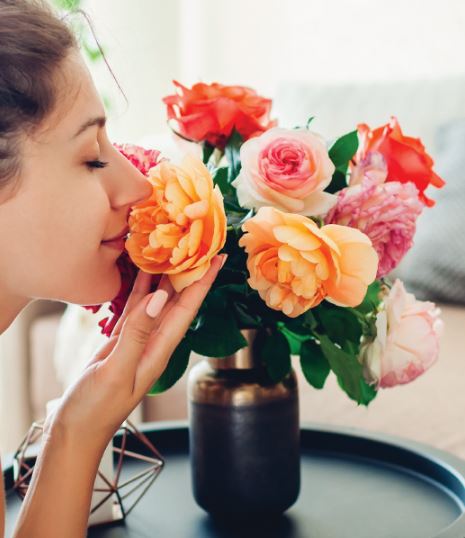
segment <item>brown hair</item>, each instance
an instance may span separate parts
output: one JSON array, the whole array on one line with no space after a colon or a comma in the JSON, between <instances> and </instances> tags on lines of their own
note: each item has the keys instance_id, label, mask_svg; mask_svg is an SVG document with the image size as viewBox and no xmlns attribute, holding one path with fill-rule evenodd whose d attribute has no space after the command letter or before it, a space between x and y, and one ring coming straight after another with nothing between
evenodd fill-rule
<instances>
[{"instance_id":1,"label":"brown hair","mask_svg":"<svg viewBox=\"0 0 465 538\"><path fill-rule=\"evenodd\" d=\"M40 0L0 0L0 191L13 184L13 179L18 176L20 169L20 140L23 133L33 131L54 108L57 97L53 77L58 66L65 58L72 48L77 48L77 42L70 28L53 13L48 5Z\"/></svg>"}]
</instances>

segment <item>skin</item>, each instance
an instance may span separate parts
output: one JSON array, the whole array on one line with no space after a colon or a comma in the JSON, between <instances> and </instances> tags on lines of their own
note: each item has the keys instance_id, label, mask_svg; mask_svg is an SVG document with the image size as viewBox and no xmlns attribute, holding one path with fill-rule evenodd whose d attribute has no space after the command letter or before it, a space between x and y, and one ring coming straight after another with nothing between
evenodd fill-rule
<instances>
[{"instance_id":1,"label":"skin","mask_svg":"<svg viewBox=\"0 0 465 538\"><path fill-rule=\"evenodd\" d=\"M131 207L149 196L152 190L146 179L110 144L102 121L93 124L75 136L85 122L104 117L103 105L90 76L78 53L73 51L61 65L56 75L58 98L55 109L32 135L24 136L21 147L21 169L14 193L0 193L0 226L9 231L0 236L0 247L4 254L0 259L0 333L4 331L27 304L36 299L42 298L84 305L97 304L111 300L120 290L121 278L116 262L119 252L101 244L102 240L115 236L126 227ZM46 420L42 449L37 461L32 481L15 530L14 538L80 538L85 536L93 484L101 456L114 433L164 370L169 358L189 327L224 261L224 256L216 256L207 275L177 294L164 276L155 293L149 293L151 276L140 271L124 312L108 341L89 361L81 376L65 393L59 409ZM153 295L158 295L161 307L155 318L147 315L146 306ZM87 162L97 160L109 162L105 168L90 168ZM0 503L0 525L4 525L4 502ZM0 501L5 497L0 487Z\"/></svg>"}]
</instances>

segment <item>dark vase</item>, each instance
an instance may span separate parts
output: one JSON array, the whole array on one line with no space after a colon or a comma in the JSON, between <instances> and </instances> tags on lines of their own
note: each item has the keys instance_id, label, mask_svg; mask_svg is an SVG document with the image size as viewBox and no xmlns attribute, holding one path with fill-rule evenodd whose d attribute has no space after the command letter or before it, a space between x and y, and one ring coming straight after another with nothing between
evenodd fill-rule
<instances>
[{"instance_id":1,"label":"dark vase","mask_svg":"<svg viewBox=\"0 0 465 538\"><path fill-rule=\"evenodd\" d=\"M243 330L249 346L226 358L207 358L197 364L190 372L188 384L190 431L190 451L193 494L198 505L214 517L221 519L254 519L280 515L293 505L299 496L300 486L300 437L298 392L297 379L293 370L282 382L274 383L269 377L254 353L255 330Z\"/></svg>"}]
</instances>

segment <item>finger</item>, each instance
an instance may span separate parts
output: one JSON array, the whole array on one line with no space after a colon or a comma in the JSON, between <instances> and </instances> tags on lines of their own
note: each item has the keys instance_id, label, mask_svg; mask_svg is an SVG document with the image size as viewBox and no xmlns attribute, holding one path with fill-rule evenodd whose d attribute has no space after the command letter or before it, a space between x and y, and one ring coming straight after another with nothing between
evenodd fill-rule
<instances>
[{"instance_id":1,"label":"finger","mask_svg":"<svg viewBox=\"0 0 465 538\"><path fill-rule=\"evenodd\" d=\"M140 300L150 291L153 274L147 273L140 269L138 273L132 289L122 314L112 331L111 336L120 334L123 324L129 313ZM163 277L162 278L157 288L159 288Z\"/></svg>"},{"instance_id":2,"label":"finger","mask_svg":"<svg viewBox=\"0 0 465 538\"><path fill-rule=\"evenodd\" d=\"M157 289L161 289L165 290L168 294L170 299L176 293L171 283L167 274L163 274L163 275L157 288Z\"/></svg>"},{"instance_id":3,"label":"finger","mask_svg":"<svg viewBox=\"0 0 465 538\"><path fill-rule=\"evenodd\" d=\"M108 357L108 362L119 364L124 370L127 373L133 372L142 355L149 337L152 331L156 326L156 318L162 310L168 299L168 294L166 290L162 289L157 289L156 291L144 297L128 314L126 319L124 320L118 340L114 348Z\"/></svg>"},{"instance_id":4,"label":"finger","mask_svg":"<svg viewBox=\"0 0 465 538\"><path fill-rule=\"evenodd\" d=\"M100 346L85 366L85 368L89 367L92 363L98 362L106 358L111 352L114 348L117 342L117 335L112 334L109 339Z\"/></svg>"},{"instance_id":5,"label":"finger","mask_svg":"<svg viewBox=\"0 0 465 538\"><path fill-rule=\"evenodd\" d=\"M120 333L125 320L130 312L134 307L138 300L141 300L146 293L143 291L150 289L152 274L144 273L141 269L136 278L133 289L124 310L122 315L115 326L108 341L103 344L96 352L89 362L87 363L86 367L107 357L113 350L117 342L117 338ZM175 291L170 282L167 275L163 275L160 280L157 289L167 290L168 296L168 302L172 302L170 300L175 295ZM146 280L145 276L150 276L150 278Z\"/></svg>"},{"instance_id":6,"label":"finger","mask_svg":"<svg viewBox=\"0 0 465 538\"><path fill-rule=\"evenodd\" d=\"M161 313L157 318L157 327L162 323L164 319L168 314L171 309L179 299L180 294L175 291L169 279L168 274L163 276L167 278L166 283L167 289L170 288L170 296L169 300ZM222 268L227 258L227 254L222 254L218 256L221 260L220 269Z\"/></svg>"},{"instance_id":7,"label":"finger","mask_svg":"<svg viewBox=\"0 0 465 538\"><path fill-rule=\"evenodd\" d=\"M163 280L163 284L162 288L168 291L169 296L168 300L161 313L157 317L155 327L156 328L158 327L166 315L177 301L179 297L179 293L175 291L167 275L164 275L165 279Z\"/></svg>"},{"instance_id":8,"label":"finger","mask_svg":"<svg viewBox=\"0 0 465 538\"><path fill-rule=\"evenodd\" d=\"M162 324L167 316L173 316L170 312L178 303L182 299L183 303L181 305L181 309L184 303L195 307L195 297L192 303L192 295L198 293L198 289L202 287L209 277L207 276L208 270L203 278L187 287L182 292L174 294L157 319L157 329ZM221 270L223 256L218 256L212 260L212 265L209 270L214 272L216 265L218 262ZM216 273L208 286L205 296L216 277Z\"/></svg>"},{"instance_id":9,"label":"finger","mask_svg":"<svg viewBox=\"0 0 465 538\"><path fill-rule=\"evenodd\" d=\"M225 259L224 255L214 257L210 268L202 279L190 285L181 292L169 311L165 313L161 322L158 320L158 329L152 333L136 374L135 391L146 391L163 372L173 352L189 328L218 273Z\"/></svg>"},{"instance_id":10,"label":"finger","mask_svg":"<svg viewBox=\"0 0 465 538\"><path fill-rule=\"evenodd\" d=\"M171 308L174 302L176 302L178 294L174 289L169 279L168 275L164 274L160 282L157 289L165 290L168 294L168 298L161 312L157 316L155 321L154 330L158 327L166 312Z\"/></svg>"}]
</instances>

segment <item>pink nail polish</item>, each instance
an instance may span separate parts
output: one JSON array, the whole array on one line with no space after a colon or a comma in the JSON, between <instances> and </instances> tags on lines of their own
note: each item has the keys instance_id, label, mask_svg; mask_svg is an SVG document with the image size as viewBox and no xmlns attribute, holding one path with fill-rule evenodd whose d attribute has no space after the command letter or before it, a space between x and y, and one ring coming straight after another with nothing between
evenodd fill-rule
<instances>
[{"instance_id":1,"label":"pink nail polish","mask_svg":"<svg viewBox=\"0 0 465 538\"><path fill-rule=\"evenodd\" d=\"M148 316L152 318L156 318L161 311L163 307L166 303L168 298L168 294L164 289L160 289L155 291L152 296L146 307L146 312Z\"/></svg>"}]
</instances>

